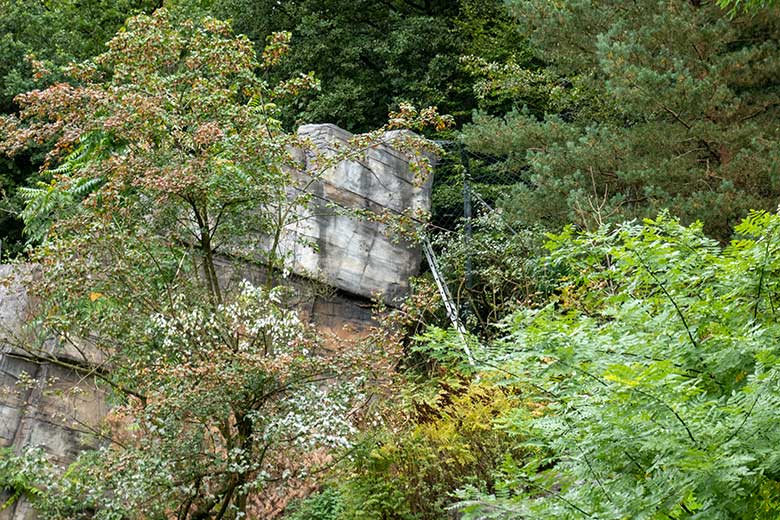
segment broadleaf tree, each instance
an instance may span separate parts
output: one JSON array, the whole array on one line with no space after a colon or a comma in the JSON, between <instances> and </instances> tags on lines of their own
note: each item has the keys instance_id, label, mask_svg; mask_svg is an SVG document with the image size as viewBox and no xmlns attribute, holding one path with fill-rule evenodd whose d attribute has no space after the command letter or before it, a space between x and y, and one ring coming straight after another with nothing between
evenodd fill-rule
<instances>
[{"instance_id":1,"label":"broadleaf tree","mask_svg":"<svg viewBox=\"0 0 780 520\"><path fill-rule=\"evenodd\" d=\"M381 125L388 111L397 109L400 103L406 102L420 106L437 106L445 113L454 115L458 122L468 121L477 102L471 88L472 79L459 61L460 54L477 54L491 60L504 59L522 47L523 40L516 30L514 22L502 2L495 0L433 0L421 2L394 0L379 2L364 0L349 2L334 0L307 0L281 3L273 0L230 0L214 3L209 7L216 16L231 19L236 29L261 45L267 35L274 31L291 31L297 42L279 73L288 74L292 71L313 71L322 80L323 91L315 96L304 96L285 110L286 121L330 122L352 131L367 131Z\"/></svg>"},{"instance_id":2,"label":"broadleaf tree","mask_svg":"<svg viewBox=\"0 0 780 520\"><path fill-rule=\"evenodd\" d=\"M83 60L99 54L105 49L104 45L130 16L151 11L159 3L155 0L97 0L48 2L43 0L1 0L0 5L0 113L7 114L18 109L13 100L16 95L34 88L41 88L63 78L56 74L56 67L74 60ZM42 146L31 148L13 158L3 158L0 162L0 237L3 258L13 257L23 249L24 241L21 236L23 225L18 213L25 203L17 192L18 187L33 183L44 152ZM54 75L38 75L34 63L49 63Z\"/></svg>"},{"instance_id":3,"label":"broadleaf tree","mask_svg":"<svg viewBox=\"0 0 780 520\"><path fill-rule=\"evenodd\" d=\"M173 516L180 518L237 518L269 511L263 497L295 481L299 486L316 467L329 461L329 449L345 447L354 428L355 399L365 393L374 373L386 373L390 358L378 348L368 352L350 344L335 352L315 335L289 306L279 279L285 260L278 247L285 227L299 217L298 209L309 201L306 188L324 169L390 136L408 153L423 142L410 134L375 132L357 137L340 151L318 154L312 142L284 131L278 118L281 106L318 82L309 74L300 74L281 82L268 82L266 71L282 60L289 46L289 33L271 34L259 60L251 41L233 34L229 24L212 18L192 22L162 9L130 19L100 56L65 68L66 81L16 97L21 112L0 119L0 151L13 156L33 143L54 143L41 169L49 184L28 191L27 224L43 241L30 255L40 265L41 277L32 289L41 302L36 325L66 348L82 353L87 373L96 376L115 398L109 429L92 433L111 439L100 451L85 453L62 479L49 467L31 499L50 518L131 518ZM433 111L405 108L391 118L391 126L447 123ZM304 152L320 167L306 175L294 175ZM28 351L50 362L60 362L43 347L27 346ZM265 275L253 270L248 261L261 262ZM425 169L428 160L421 154L414 163ZM232 269L230 258L243 262Z\"/></svg>"}]
</instances>

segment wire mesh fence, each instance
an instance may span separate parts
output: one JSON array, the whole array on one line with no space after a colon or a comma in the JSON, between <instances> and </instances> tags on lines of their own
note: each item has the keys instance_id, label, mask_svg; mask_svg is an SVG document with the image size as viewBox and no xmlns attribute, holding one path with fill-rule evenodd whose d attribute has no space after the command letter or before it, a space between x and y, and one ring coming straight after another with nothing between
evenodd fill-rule
<instances>
[{"instance_id":1,"label":"wire mesh fence","mask_svg":"<svg viewBox=\"0 0 780 520\"><path fill-rule=\"evenodd\" d=\"M516 188L528 186L523 171L513 171L507 168L506 158L479 153L469 150L459 142L439 141L445 152L435 168L432 197L432 215L427 235L432 257L428 261L437 283L445 286L441 296L452 300L447 306L456 310L454 316L450 316L456 329L463 329L463 323L478 327L496 318L479 299L484 297L486 270L500 270L506 267L498 264L506 261L510 241L514 242L511 247L522 250L513 239L518 235L503 209L511 200ZM489 227L490 240L484 237ZM516 290L509 286L499 290Z\"/></svg>"},{"instance_id":2,"label":"wire mesh fence","mask_svg":"<svg viewBox=\"0 0 780 520\"><path fill-rule=\"evenodd\" d=\"M501 200L509 198L514 188L519 184L527 185L527 180L522 171L512 171L506 167L505 157L494 156L469 150L461 143L454 141L437 141L445 151L435 168L432 199L432 215L431 224L432 232L463 232L473 218L478 215L493 211Z\"/></svg>"}]
</instances>

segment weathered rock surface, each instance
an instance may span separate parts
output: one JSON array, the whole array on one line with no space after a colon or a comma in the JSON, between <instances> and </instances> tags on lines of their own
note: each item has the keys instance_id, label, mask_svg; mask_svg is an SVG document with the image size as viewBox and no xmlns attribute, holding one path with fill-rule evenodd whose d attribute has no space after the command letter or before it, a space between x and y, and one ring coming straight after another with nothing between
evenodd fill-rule
<instances>
[{"instance_id":1,"label":"weathered rock surface","mask_svg":"<svg viewBox=\"0 0 780 520\"><path fill-rule=\"evenodd\" d=\"M423 183L416 183L409 160L405 155L388 145L384 144L368 149L353 160L342 162L325 172L307 188L314 196L313 204L303 212L299 221L289 229L282 242L282 251L292 259L291 271L302 276L312 278L349 293L370 298L379 295L388 305L396 304L409 290L409 277L416 273L421 260L420 249L404 241L392 240L386 233L386 225L354 217L337 210L334 206L347 210L366 210L377 213L388 212L396 214L409 210L429 211L431 202L431 178ZM335 147L344 146L353 135L333 124L304 125L298 130L299 136L309 139L317 145L319 153L326 153ZM303 171L312 171L317 167L311 157L303 157ZM387 142L404 134L398 132L386 133Z\"/></svg>"},{"instance_id":2,"label":"weathered rock surface","mask_svg":"<svg viewBox=\"0 0 780 520\"><path fill-rule=\"evenodd\" d=\"M27 446L41 446L48 452L55 463L64 465L74 460L80 451L99 446L98 427L108 411L103 392L91 377L85 377L84 371L78 369L80 360L70 349L57 349L54 341L43 341L26 331L23 325L30 315L32 305L25 287L35 274L34 267L0 265L0 447L12 447L18 452ZM19 501L0 512L0 520L17 520L34 518L34 513L24 501ZM44 361L50 353L62 361L63 365ZM0 505L9 499L0 491Z\"/></svg>"},{"instance_id":3,"label":"weathered rock surface","mask_svg":"<svg viewBox=\"0 0 780 520\"><path fill-rule=\"evenodd\" d=\"M414 183L409 163L403 155L386 145L369 150L359 159L342 163L324 173L311 187L316 202L284 236L283 248L292 261L290 267L295 276L289 281L299 295L297 304L302 315L335 343L364 336L373 323L369 297L380 295L386 303L393 304L408 291L410 277L420 266L420 250L407 243L393 243L384 233L384 225L332 211L329 202L344 208L376 211L429 210L431 180L421 186ZM96 447L102 442L96 430L108 412L105 391L84 371L101 363L95 352L36 337L23 326L31 314L32 304L24 286L36 275L34 267L0 265L0 447L10 447L19 452L27 446L43 446L57 464L65 465L74 460L80 451ZM315 142L323 150L348 140L352 135L333 125L306 125L299 132ZM264 276L262 270L248 266L238 269L225 262L219 273L227 281L245 278L257 283ZM26 520L34 518L34 513L25 501L18 501L0 513L0 520ZM313 167L308 158L302 158L304 170ZM0 505L9 498L0 491Z\"/></svg>"}]
</instances>

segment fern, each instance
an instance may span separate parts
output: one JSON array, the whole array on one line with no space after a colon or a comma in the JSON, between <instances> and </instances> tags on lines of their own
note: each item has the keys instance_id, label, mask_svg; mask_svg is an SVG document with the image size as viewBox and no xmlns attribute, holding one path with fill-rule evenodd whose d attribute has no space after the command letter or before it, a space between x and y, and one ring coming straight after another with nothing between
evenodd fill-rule
<instances>
[{"instance_id":1,"label":"fern","mask_svg":"<svg viewBox=\"0 0 780 520\"><path fill-rule=\"evenodd\" d=\"M41 497L42 493L38 482L40 474L48 467L42 451L34 449L27 449L22 455L18 455L10 448L1 448L0 453L0 491L5 491L11 496L0 505L0 513L7 509L17 501L23 497L33 501Z\"/></svg>"},{"instance_id":2,"label":"fern","mask_svg":"<svg viewBox=\"0 0 780 520\"><path fill-rule=\"evenodd\" d=\"M78 146L66 156L59 166L48 171L54 178L48 183L38 181L35 186L19 188L19 194L26 205L19 215L25 223L24 231L28 243L41 243L48 237L52 222L77 211L79 203L101 187L105 181L102 177L79 177L78 174L92 161L104 155L116 146L109 134L94 132L82 137Z\"/></svg>"}]
</instances>

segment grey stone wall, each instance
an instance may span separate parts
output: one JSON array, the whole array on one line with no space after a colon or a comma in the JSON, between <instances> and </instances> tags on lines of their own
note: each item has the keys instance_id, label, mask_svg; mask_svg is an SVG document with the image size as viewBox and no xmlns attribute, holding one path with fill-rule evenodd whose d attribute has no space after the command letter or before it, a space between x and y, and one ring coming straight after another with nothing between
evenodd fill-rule
<instances>
[{"instance_id":1,"label":"grey stone wall","mask_svg":"<svg viewBox=\"0 0 780 520\"><path fill-rule=\"evenodd\" d=\"M353 210L399 213L408 210L430 210L432 178L417 184L408 158L389 144L383 144L368 149L353 160L342 162L325 172L307 188L314 196L313 203L299 216L300 220L288 229L282 243L282 252L289 256L293 273L318 280L349 293L371 298L378 295L389 305L397 304L408 292L409 277L417 272L421 259L419 247L404 241L393 240L386 232L386 225L353 216L334 210L333 206ZM299 130L299 136L310 139L317 145L318 153L326 153L335 147L344 146L353 135L333 124L304 125ZM302 171L307 172L316 168L313 157L303 157ZM402 132L387 132L383 141L389 143L404 136Z\"/></svg>"},{"instance_id":2,"label":"grey stone wall","mask_svg":"<svg viewBox=\"0 0 780 520\"><path fill-rule=\"evenodd\" d=\"M408 291L409 277L417 271L420 261L420 249L405 242L396 243L386 236L383 225L334 212L328 205L334 203L345 208L375 211L415 209L429 210L431 181L416 186L407 158L389 146L378 146L352 161L344 162L326 172L310 186L316 201L283 236L283 249L289 256L293 276L289 282L299 295L298 307L303 316L335 343L365 335L372 324L370 297L379 295L389 304L397 303ZM65 466L83 450L97 447L102 442L97 430L109 411L105 393L90 372L100 365L101 359L84 344L77 349L49 339L43 340L22 325L31 317L33 304L25 288L35 275L34 267L0 265L0 447L11 447L18 452L27 446L43 446L56 463ZM349 139L351 134L332 125L306 125L299 130L300 134L313 140L323 152ZM247 266L238 268L225 262L219 275L232 279L248 278L256 283L264 277L262 270ZM0 520L26 520L34 518L34 513L23 500L0 512ZM312 158L302 157L302 177L313 167ZM0 505L7 499L0 489Z\"/></svg>"},{"instance_id":3,"label":"grey stone wall","mask_svg":"<svg viewBox=\"0 0 780 520\"><path fill-rule=\"evenodd\" d=\"M98 447L100 440L97 434L101 422L108 412L103 391L96 385L94 378L88 376L85 360L71 349L58 347L54 341L37 338L23 325L31 314L32 304L25 287L35 274L34 267L0 265L0 448L12 447L17 453L27 446L39 446L44 448L55 463L63 466L74 460L80 451ZM34 518L34 513L25 501L17 501L0 513L0 520L25 520ZM63 364L52 363L44 360L52 356ZM8 499L0 489L0 505Z\"/></svg>"}]
</instances>

